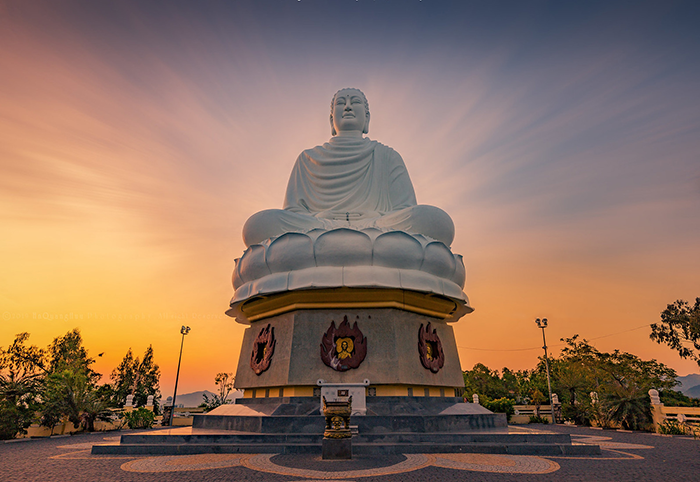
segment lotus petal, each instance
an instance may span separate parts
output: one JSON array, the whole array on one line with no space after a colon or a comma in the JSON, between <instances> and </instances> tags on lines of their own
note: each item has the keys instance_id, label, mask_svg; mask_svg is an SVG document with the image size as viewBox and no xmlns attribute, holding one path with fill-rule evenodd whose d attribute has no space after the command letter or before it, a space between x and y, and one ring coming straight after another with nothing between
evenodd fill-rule
<instances>
[{"instance_id":1,"label":"lotus petal","mask_svg":"<svg viewBox=\"0 0 700 482\"><path fill-rule=\"evenodd\" d=\"M466 270L464 264L462 255L454 255L456 266L455 271L450 279L460 287L464 288L465 283L466 279Z\"/></svg>"},{"instance_id":2,"label":"lotus petal","mask_svg":"<svg viewBox=\"0 0 700 482\"><path fill-rule=\"evenodd\" d=\"M374 240L384 232L379 229L375 228L365 228L361 230L361 232L369 236L372 241L374 242Z\"/></svg>"},{"instance_id":3,"label":"lotus petal","mask_svg":"<svg viewBox=\"0 0 700 482\"><path fill-rule=\"evenodd\" d=\"M234 289L238 289L244 282L244 281L241 276L240 271L240 258L238 258L234 260L235 264L232 276L232 281Z\"/></svg>"},{"instance_id":4,"label":"lotus petal","mask_svg":"<svg viewBox=\"0 0 700 482\"><path fill-rule=\"evenodd\" d=\"M342 286L343 276L343 267L326 267L321 267L309 268L297 271L289 272L288 281L288 289L292 290L312 288L332 288Z\"/></svg>"},{"instance_id":5,"label":"lotus petal","mask_svg":"<svg viewBox=\"0 0 700 482\"><path fill-rule=\"evenodd\" d=\"M312 241L307 235L299 233L287 233L273 240L267 250L266 257L268 267L272 273L290 271L303 269L315 266L314 258L313 245Z\"/></svg>"},{"instance_id":6,"label":"lotus petal","mask_svg":"<svg viewBox=\"0 0 700 482\"><path fill-rule=\"evenodd\" d=\"M244 253L239 262L241 278L246 282L253 281L271 273L265 261L265 248L260 245L251 245Z\"/></svg>"},{"instance_id":7,"label":"lotus petal","mask_svg":"<svg viewBox=\"0 0 700 482\"><path fill-rule=\"evenodd\" d=\"M432 242L426 245L423 263L420 270L433 274L441 278L451 279L456 267L456 263L454 257L449 248L441 242Z\"/></svg>"},{"instance_id":8,"label":"lotus petal","mask_svg":"<svg viewBox=\"0 0 700 482\"><path fill-rule=\"evenodd\" d=\"M342 228L330 231L318 237L314 245L314 252L317 266L347 266L368 265L372 265L372 243L368 235L358 231Z\"/></svg>"},{"instance_id":9,"label":"lotus petal","mask_svg":"<svg viewBox=\"0 0 700 482\"><path fill-rule=\"evenodd\" d=\"M423 261L424 250L420 243L409 234L399 231L385 233L375 239L373 250L373 265L378 266L405 269L419 269Z\"/></svg>"},{"instance_id":10,"label":"lotus petal","mask_svg":"<svg viewBox=\"0 0 700 482\"><path fill-rule=\"evenodd\" d=\"M350 287L379 287L396 288L400 287L400 277L398 269L386 268L374 266L357 266L353 267L343 267L343 286Z\"/></svg>"},{"instance_id":11,"label":"lotus petal","mask_svg":"<svg viewBox=\"0 0 700 482\"><path fill-rule=\"evenodd\" d=\"M413 270L400 270L400 278L401 288L421 292L430 292L438 294L443 294L442 289L442 284L439 279L432 275L421 271Z\"/></svg>"}]
</instances>

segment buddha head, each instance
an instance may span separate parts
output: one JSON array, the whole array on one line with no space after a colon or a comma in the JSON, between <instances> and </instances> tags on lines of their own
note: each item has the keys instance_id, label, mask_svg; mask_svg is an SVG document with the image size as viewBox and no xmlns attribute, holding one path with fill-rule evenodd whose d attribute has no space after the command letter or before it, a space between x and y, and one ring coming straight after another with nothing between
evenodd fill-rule
<instances>
[{"instance_id":1,"label":"buddha head","mask_svg":"<svg viewBox=\"0 0 700 482\"><path fill-rule=\"evenodd\" d=\"M345 88L340 90L334 95L332 100L330 117L331 131L332 136L336 136L339 132L352 131L356 131L367 135L369 125L370 115L368 102L363 92L358 89L352 88Z\"/></svg>"}]
</instances>

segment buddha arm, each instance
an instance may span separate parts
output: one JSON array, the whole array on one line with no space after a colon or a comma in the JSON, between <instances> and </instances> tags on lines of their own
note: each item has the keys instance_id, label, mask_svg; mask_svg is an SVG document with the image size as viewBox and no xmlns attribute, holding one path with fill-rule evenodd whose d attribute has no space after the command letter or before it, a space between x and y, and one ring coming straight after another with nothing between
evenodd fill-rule
<instances>
[{"instance_id":1,"label":"buddha arm","mask_svg":"<svg viewBox=\"0 0 700 482\"><path fill-rule=\"evenodd\" d=\"M414 189L406 167L404 162L400 155L392 149L387 158L390 164L389 175L389 195L392 211L396 211L408 207L415 206L417 203Z\"/></svg>"},{"instance_id":2,"label":"buddha arm","mask_svg":"<svg viewBox=\"0 0 700 482\"><path fill-rule=\"evenodd\" d=\"M311 215L310 210L303 199L300 199L298 191L299 186L303 185L299 178L301 175L299 166L301 154L297 159L292 170L288 183L283 206L283 209L301 214L307 214Z\"/></svg>"}]
</instances>

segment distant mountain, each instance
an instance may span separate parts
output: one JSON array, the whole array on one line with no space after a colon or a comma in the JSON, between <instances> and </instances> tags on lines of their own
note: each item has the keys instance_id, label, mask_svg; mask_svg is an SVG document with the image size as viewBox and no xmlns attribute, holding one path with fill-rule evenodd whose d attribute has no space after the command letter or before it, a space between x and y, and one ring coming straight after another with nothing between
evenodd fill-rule
<instances>
[{"instance_id":1,"label":"distant mountain","mask_svg":"<svg viewBox=\"0 0 700 482\"><path fill-rule=\"evenodd\" d=\"M176 401L177 406L183 406L189 408L193 408L198 406L203 403L203 395L206 395L211 398L217 394L207 390L203 391L198 391L186 394L178 394ZM242 392L238 390L234 390L229 396L229 400L233 400L242 397ZM162 399L162 403L164 403L166 399L172 396Z\"/></svg>"},{"instance_id":2,"label":"distant mountain","mask_svg":"<svg viewBox=\"0 0 700 482\"><path fill-rule=\"evenodd\" d=\"M180 395L179 393L176 400L176 405L184 405L184 407L196 407L203 403L203 395L205 394L210 397L214 396L215 394L207 390Z\"/></svg>"},{"instance_id":3,"label":"distant mountain","mask_svg":"<svg viewBox=\"0 0 700 482\"><path fill-rule=\"evenodd\" d=\"M676 378L682 384L674 388L675 390L680 391L687 396L694 397L696 398L700 397L700 374L691 374ZM691 392L695 394L691 394Z\"/></svg>"},{"instance_id":4,"label":"distant mountain","mask_svg":"<svg viewBox=\"0 0 700 482\"><path fill-rule=\"evenodd\" d=\"M700 398L700 385L697 385L693 387L684 391L684 394L689 397L696 398Z\"/></svg>"}]
</instances>

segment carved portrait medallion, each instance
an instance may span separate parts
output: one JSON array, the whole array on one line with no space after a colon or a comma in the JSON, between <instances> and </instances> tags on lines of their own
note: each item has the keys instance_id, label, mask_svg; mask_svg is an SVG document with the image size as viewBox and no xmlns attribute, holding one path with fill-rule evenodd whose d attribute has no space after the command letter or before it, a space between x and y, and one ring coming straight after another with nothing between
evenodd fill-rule
<instances>
[{"instance_id":1,"label":"carved portrait medallion","mask_svg":"<svg viewBox=\"0 0 700 482\"><path fill-rule=\"evenodd\" d=\"M273 355L276 342L274 335L274 330L269 323L264 329L263 327L253 342L253 348L250 361L250 365L253 371L258 375L259 375L268 369Z\"/></svg>"},{"instance_id":2,"label":"carved portrait medallion","mask_svg":"<svg viewBox=\"0 0 700 482\"><path fill-rule=\"evenodd\" d=\"M346 371L352 368L357 368L365 358L367 349L367 339L365 338L355 322L352 328L350 326L346 315L343 321L337 328L333 320L328 330L323 336L320 347L321 351L321 358L326 365L337 371Z\"/></svg>"},{"instance_id":3,"label":"carved portrait medallion","mask_svg":"<svg viewBox=\"0 0 700 482\"><path fill-rule=\"evenodd\" d=\"M433 373L437 373L444 365L444 355L441 341L435 329L431 330L431 323L428 323L426 327L421 323L419 330L418 349L422 365Z\"/></svg>"}]
</instances>

